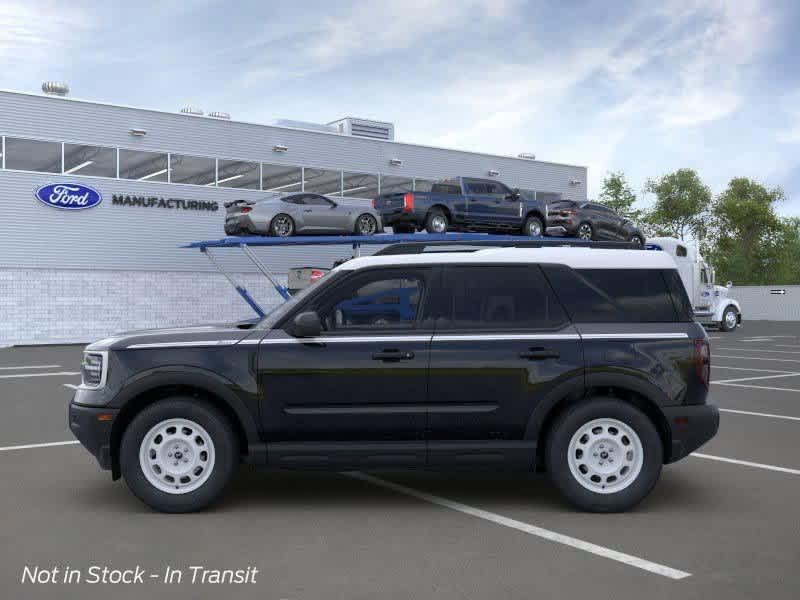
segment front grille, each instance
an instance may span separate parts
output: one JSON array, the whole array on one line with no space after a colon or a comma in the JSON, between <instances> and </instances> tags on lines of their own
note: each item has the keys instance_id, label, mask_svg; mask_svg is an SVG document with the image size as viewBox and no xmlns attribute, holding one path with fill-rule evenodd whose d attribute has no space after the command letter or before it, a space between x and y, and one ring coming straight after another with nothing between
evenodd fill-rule
<instances>
[{"instance_id":1,"label":"front grille","mask_svg":"<svg viewBox=\"0 0 800 600\"><path fill-rule=\"evenodd\" d=\"M83 385L89 387L100 387L103 377L104 357L102 354L96 353L84 352L81 369L82 381Z\"/></svg>"}]
</instances>

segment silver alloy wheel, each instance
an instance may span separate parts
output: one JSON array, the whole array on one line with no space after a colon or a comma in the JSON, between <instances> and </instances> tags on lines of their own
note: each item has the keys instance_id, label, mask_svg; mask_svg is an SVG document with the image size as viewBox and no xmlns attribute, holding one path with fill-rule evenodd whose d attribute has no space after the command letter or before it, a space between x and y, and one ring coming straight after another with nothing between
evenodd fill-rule
<instances>
[{"instance_id":1,"label":"silver alloy wheel","mask_svg":"<svg viewBox=\"0 0 800 600\"><path fill-rule=\"evenodd\" d=\"M374 217L368 214L364 214L359 217L357 226L358 232L362 235L371 235L375 233L377 228L377 223Z\"/></svg>"},{"instance_id":2,"label":"silver alloy wheel","mask_svg":"<svg viewBox=\"0 0 800 600\"><path fill-rule=\"evenodd\" d=\"M538 219L530 219L528 223L527 234L530 236L537 237L542 235L542 225Z\"/></svg>"},{"instance_id":3,"label":"silver alloy wheel","mask_svg":"<svg viewBox=\"0 0 800 600\"><path fill-rule=\"evenodd\" d=\"M641 237L635 235L631 237L630 242L631 242L638 245L642 245L642 241Z\"/></svg>"},{"instance_id":4,"label":"silver alloy wheel","mask_svg":"<svg viewBox=\"0 0 800 600\"><path fill-rule=\"evenodd\" d=\"M639 437L631 427L617 419L604 418L593 420L581 426L571 438L568 448L568 465L573 476L580 485L591 492L602 494L616 493L629 487L637 478L642 468L644 460L643 446Z\"/></svg>"},{"instance_id":5,"label":"silver alloy wheel","mask_svg":"<svg viewBox=\"0 0 800 600\"><path fill-rule=\"evenodd\" d=\"M724 322L726 327L730 330L736 327L737 323L737 315L735 310L730 309L725 311L724 318Z\"/></svg>"},{"instance_id":6,"label":"silver alloy wheel","mask_svg":"<svg viewBox=\"0 0 800 600\"><path fill-rule=\"evenodd\" d=\"M182 418L173 418L162 421L150 429L141 442L139 453L140 466L149 483L162 492L173 494L185 494L200 488L208 479L213 472L215 457L215 451L213 441L207 431L194 421Z\"/></svg>"},{"instance_id":7,"label":"silver alloy wheel","mask_svg":"<svg viewBox=\"0 0 800 600\"><path fill-rule=\"evenodd\" d=\"M294 227L290 217L283 215L277 215L273 221L272 228L275 235L279 237L287 237L291 235Z\"/></svg>"},{"instance_id":8,"label":"silver alloy wheel","mask_svg":"<svg viewBox=\"0 0 800 600\"><path fill-rule=\"evenodd\" d=\"M586 240L591 240L592 236L592 229L590 225L586 223L584 223L579 226L577 233L579 239Z\"/></svg>"},{"instance_id":9,"label":"silver alloy wheel","mask_svg":"<svg viewBox=\"0 0 800 600\"><path fill-rule=\"evenodd\" d=\"M435 233L445 233L447 228L447 220L443 215L437 214L431 218L431 226Z\"/></svg>"}]
</instances>

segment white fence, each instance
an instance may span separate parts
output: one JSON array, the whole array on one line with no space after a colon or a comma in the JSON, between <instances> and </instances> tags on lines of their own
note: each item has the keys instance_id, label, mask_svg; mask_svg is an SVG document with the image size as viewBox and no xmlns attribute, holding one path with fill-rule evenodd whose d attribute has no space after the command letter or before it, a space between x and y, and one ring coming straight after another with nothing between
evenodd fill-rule
<instances>
[{"instance_id":1,"label":"white fence","mask_svg":"<svg viewBox=\"0 0 800 600\"><path fill-rule=\"evenodd\" d=\"M800 321L800 285L775 285L773 286L734 286L730 291L730 296L739 301L741 306L743 320Z\"/></svg>"}]
</instances>

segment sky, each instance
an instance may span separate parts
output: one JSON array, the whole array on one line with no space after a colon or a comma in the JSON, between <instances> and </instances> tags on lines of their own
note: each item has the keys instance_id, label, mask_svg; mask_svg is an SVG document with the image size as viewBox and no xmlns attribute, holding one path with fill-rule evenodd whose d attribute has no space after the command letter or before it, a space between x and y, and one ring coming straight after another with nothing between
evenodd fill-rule
<instances>
[{"instance_id":1,"label":"sky","mask_svg":"<svg viewBox=\"0 0 800 600\"><path fill-rule=\"evenodd\" d=\"M509 0L404 0L400 2L203 0L116 2L1 0L0 11L0 89L38 92L43 80L67 81L73 97L171 111L186 105L229 112L234 119L267 123L277 118L325 122L349 115L395 122L397 140L505 155L532 152L541 160L587 165L589 197L597 197L607 171L623 171L645 207L654 199L641 191L646 180L686 166L695 169L716 195L732 177L745 176L784 190L787 199L776 208L783 215L800 215L800 35L800 4L791 0L672 0L632 2L541 2Z\"/></svg>"}]
</instances>

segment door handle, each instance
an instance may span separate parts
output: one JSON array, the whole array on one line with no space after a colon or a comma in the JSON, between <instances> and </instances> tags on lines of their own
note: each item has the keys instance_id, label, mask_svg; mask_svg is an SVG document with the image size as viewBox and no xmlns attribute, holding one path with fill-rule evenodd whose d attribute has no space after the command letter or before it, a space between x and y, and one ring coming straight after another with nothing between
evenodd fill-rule
<instances>
[{"instance_id":1,"label":"door handle","mask_svg":"<svg viewBox=\"0 0 800 600\"><path fill-rule=\"evenodd\" d=\"M519 357L528 360L543 360L553 358L559 358L560 354L558 351L541 348L529 348L531 349L519 353Z\"/></svg>"},{"instance_id":2,"label":"door handle","mask_svg":"<svg viewBox=\"0 0 800 600\"><path fill-rule=\"evenodd\" d=\"M372 359L390 362L394 362L404 360L410 360L414 359L414 353L409 351L389 350L385 350L380 352L376 352L372 354Z\"/></svg>"},{"instance_id":3,"label":"door handle","mask_svg":"<svg viewBox=\"0 0 800 600\"><path fill-rule=\"evenodd\" d=\"M306 213L310 213L313 212L312 209L306 209L302 212Z\"/></svg>"}]
</instances>

